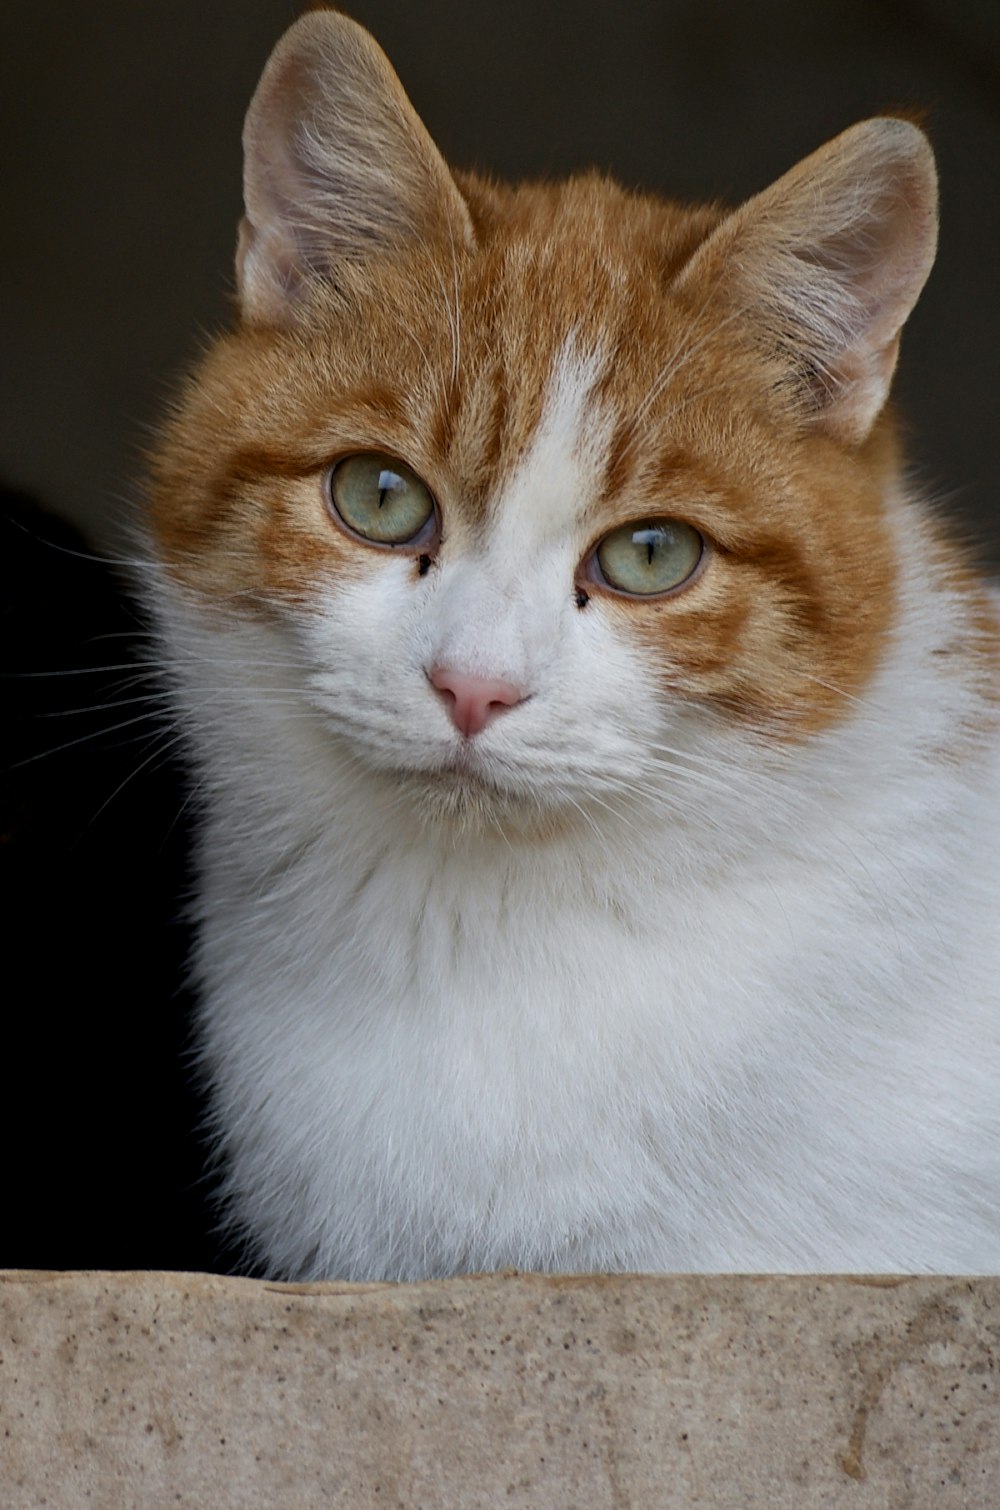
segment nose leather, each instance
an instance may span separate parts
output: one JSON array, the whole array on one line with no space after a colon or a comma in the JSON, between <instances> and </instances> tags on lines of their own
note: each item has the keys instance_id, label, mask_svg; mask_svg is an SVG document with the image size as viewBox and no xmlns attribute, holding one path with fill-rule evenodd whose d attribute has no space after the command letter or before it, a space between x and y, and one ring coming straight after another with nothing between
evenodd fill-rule
<instances>
[{"instance_id":1,"label":"nose leather","mask_svg":"<svg viewBox=\"0 0 1000 1510\"><path fill-rule=\"evenodd\" d=\"M520 688L505 680L482 677L454 670L446 666L436 666L429 672L429 680L439 695L454 726L466 738L474 737L490 724L496 716L524 700L524 693Z\"/></svg>"}]
</instances>

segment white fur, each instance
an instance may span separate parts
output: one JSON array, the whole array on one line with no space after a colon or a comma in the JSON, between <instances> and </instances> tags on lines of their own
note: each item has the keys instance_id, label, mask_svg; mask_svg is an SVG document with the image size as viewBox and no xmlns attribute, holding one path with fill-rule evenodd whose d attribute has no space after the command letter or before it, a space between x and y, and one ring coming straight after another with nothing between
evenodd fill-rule
<instances>
[{"instance_id":1,"label":"white fur","mask_svg":"<svg viewBox=\"0 0 1000 1510\"><path fill-rule=\"evenodd\" d=\"M163 580L159 610L203 796L198 972L204 989L203 1038L233 1210L273 1275L405 1279L506 1266L570 1270L996 1270L1000 1264L1000 759L995 748L950 756L956 728L977 715L976 695L935 650L963 618L963 601L932 577L920 515L904 498L891 503L903 566L901 604L891 650L869 689L836 726L798 747L765 744L655 693L641 654L596 599L581 613L573 601L574 526L594 484L602 431L583 415L597 363L566 348L535 443L510 484L497 525L423 578L391 554L372 578L323 590L310 614L288 610L283 625L224 619ZM531 694L464 747L424 673L441 651L470 670L520 681Z\"/></svg>"}]
</instances>

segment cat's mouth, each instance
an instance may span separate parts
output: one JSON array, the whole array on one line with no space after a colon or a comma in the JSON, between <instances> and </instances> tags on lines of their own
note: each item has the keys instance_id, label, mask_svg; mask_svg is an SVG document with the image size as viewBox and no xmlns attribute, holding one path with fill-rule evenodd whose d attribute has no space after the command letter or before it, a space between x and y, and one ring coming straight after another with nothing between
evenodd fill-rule
<instances>
[{"instance_id":1,"label":"cat's mouth","mask_svg":"<svg viewBox=\"0 0 1000 1510\"><path fill-rule=\"evenodd\" d=\"M559 828L572 808L551 798L525 774L498 767L496 762L477 751L473 742L466 742L433 766L403 773L406 784L417 795L419 813L431 822L444 821L506 832L550 830L554 822Z\"/></svg>"},{"instance_id":2,"label":"cat's mouth","mask_svg":"<svg viewBox=\"0 0 1000 1510\"><path fill-rule=\"evenodd\" d=\"M475 793L482 797L506 800L526 800L524 781L504 780L504 773L498 772L494 763L480 753L471 741L465 741L438 763L421 773L440 789Z\"/></svg>"}]
</instances>

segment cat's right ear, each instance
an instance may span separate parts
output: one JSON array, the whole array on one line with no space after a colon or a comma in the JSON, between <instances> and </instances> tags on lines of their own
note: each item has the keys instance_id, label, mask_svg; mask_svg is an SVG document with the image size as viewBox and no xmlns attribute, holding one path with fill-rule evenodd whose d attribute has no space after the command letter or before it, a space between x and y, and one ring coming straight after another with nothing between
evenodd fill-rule
<instances>
[{"instance_id":1,"label":"cat's right ear","mask_svg":"<svg viewBox=\"0 0 1000 1510\"><path fill-rule=\"evenodd\" d=\"M376 251L419 239L471 246L473 235L468 209L442 157L410 103L385 55L364 28L334 11L316 11L305 15L284 34L268 61L248 111L244 131L244 214L237 253L237 278L243 316L255 322L284 326L294 323L303 291L313 278L329 277L341 260L362 260Z\"/></svg>"}]
</instances>

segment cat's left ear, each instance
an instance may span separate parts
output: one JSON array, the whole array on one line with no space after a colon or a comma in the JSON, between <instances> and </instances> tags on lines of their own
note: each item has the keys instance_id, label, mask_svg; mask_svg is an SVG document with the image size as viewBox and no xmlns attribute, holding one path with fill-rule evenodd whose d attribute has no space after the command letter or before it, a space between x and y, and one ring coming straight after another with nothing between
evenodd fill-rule
<instances>
[{"instance_id":1,"label":"cat's left ear","mask_svg":"<svg viewBox=\"0 0 1000 1510\"><path fill-rule=\"evenodd\" d=\"M248 111L244 131L244 214L237 253L237 276L244 317L278 326L293 324L302 295L312 278L334 276L337 264L417 240L439 240L455 248L473 243L469 211L448 169L380 48L363 28L339 12L320 10L303 15L282 37L268 61Z\"/></svg>"},{"instance_id":2,"label":"cat's left ear","mask_svg":"<svg viewBox=\"0 0 1000 1510\"><path fill-rule=\"evenodd\" d=\"M790 372L809 422L850 445L863 441L885 402L895 366L901 330L921 291L934 259L937 236L937 183L933 155L924 133L903 119L885 118L863 122L841 134L725 219L700 248L682 274L678 286L706 286L752 323L762 347Z\"/></svg>"}]
</instances>

